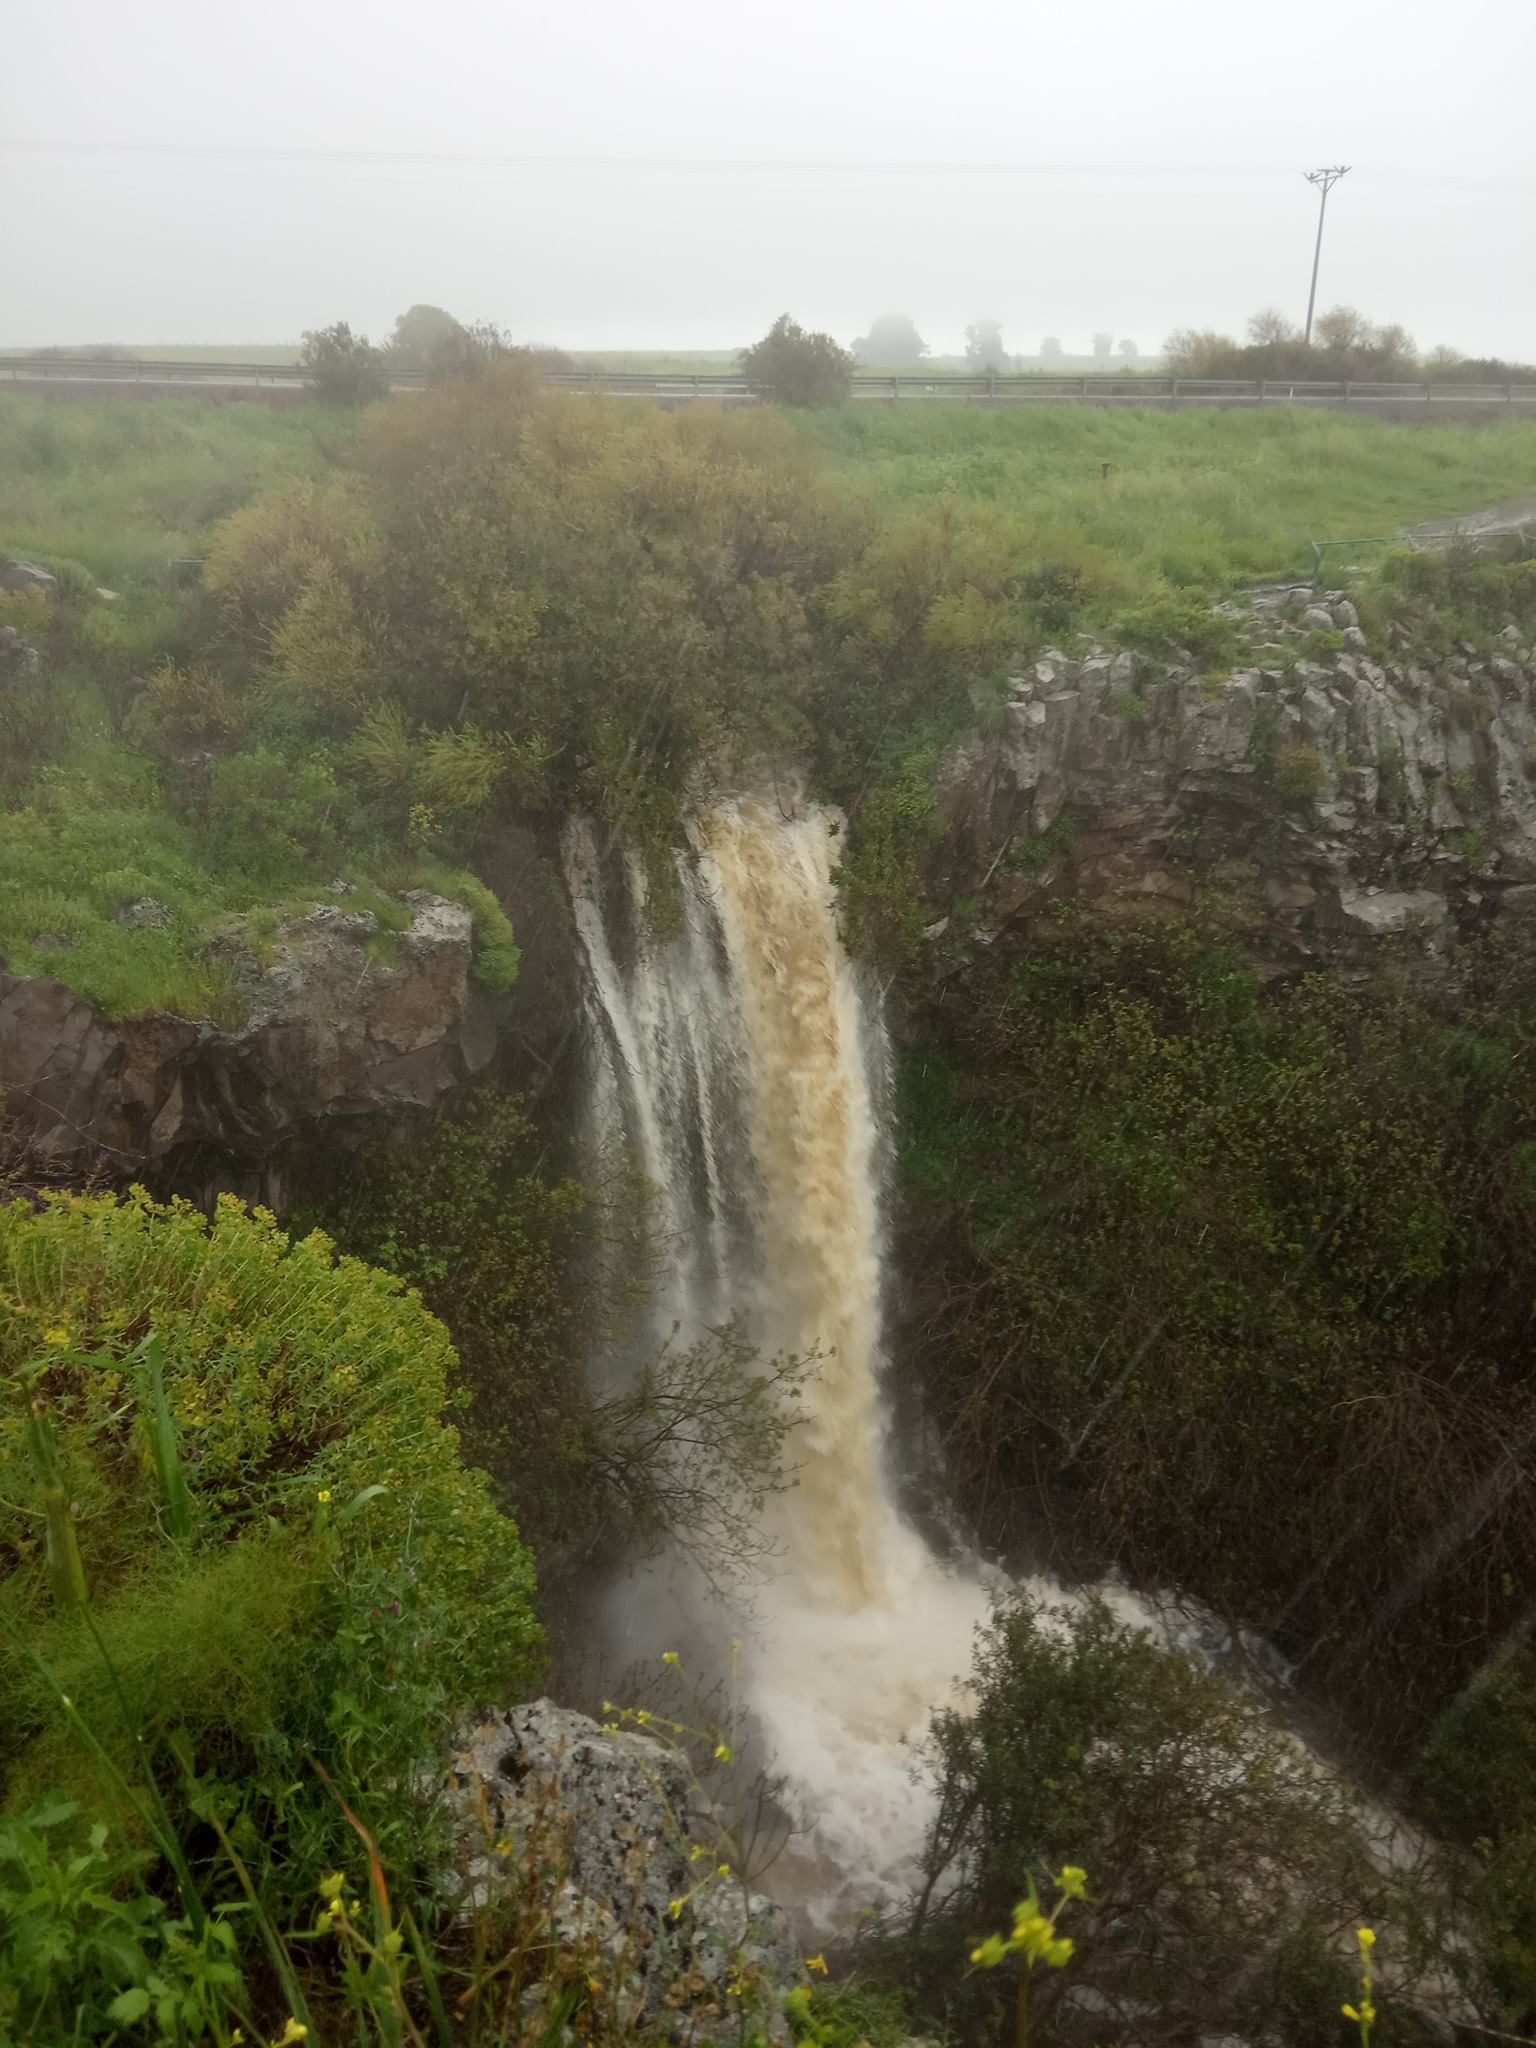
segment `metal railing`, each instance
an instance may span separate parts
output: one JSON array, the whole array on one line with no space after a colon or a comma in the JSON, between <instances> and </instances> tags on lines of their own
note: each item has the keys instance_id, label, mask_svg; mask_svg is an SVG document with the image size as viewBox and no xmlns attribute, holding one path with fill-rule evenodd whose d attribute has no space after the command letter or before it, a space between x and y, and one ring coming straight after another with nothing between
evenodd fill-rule
<instances>
[{"instance_id":1,"label":"metal railing","mask_svg":"<svg viewBox=\"0 0 1536 2048\"><path fill-rule=\"evenodd\" d=\"M1212 405L1272 404L1376 406L1536 406L1536 380L1493 383L1276 379L1203 379L1155 375L929 374L856 374L851 382L853 399L897 402ZM297 364L281 364L0 356L0 383L96 383L146 388L290 389L304 386L306 374ZM707 399L750 401L757 393L741 373L633 372L595 368L545 374L551 387L609 396L662 400ZM420 371L392 371L392 389L419 389L427 381Z\"/></svg>"}]
</instances>

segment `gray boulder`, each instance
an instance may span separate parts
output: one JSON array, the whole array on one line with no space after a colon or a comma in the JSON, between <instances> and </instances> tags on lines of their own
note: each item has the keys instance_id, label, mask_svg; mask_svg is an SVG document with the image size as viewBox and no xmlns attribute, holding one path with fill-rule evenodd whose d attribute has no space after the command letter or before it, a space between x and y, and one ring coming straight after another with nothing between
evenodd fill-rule
<instances>
[{"instance_id":1,"label":"gray boulder","mask_svg":"<svg viewBox=\"0 0 1536 2048\"><path fill-rule=\"evenodd\" d=\"M35 587L51 597L58 589L57 577L39 565L13 558L0 566L0 589L12 592L19 592Z\"/></svg>"},{"instance_id":2,"label":"gray boulder","mask_svg":"<svg viewBox=\"0 0 1536 2048\"><path fill-rule=\"evenodd\" d=\"M720 1825L681 1757L665 1744L636 1732L607 1730L580 1714L543 1699L488 1716L462 1731L454 1747L446 1787L457 1846L461 1906L467 1911L515 1898L534 1862L555 1873L551 1934L570 1951L598 1949L622 1984L631 2027L662 2021L673 2038L702 2047L749 2038L756 2027L777 2043L790 2039L782 1998L805 1974L783 1910L717 1868L731 1860Z\"/></svg>"},{"instance_id":3,"label":"gray boulder","mask_svg":"<svg viewBox=\"0 0 1536 2048\"><path fill-rule=\"evenodd\" d=\"M38 650L13 626L0 624L0 688L29 681L37 675L41 664Z\"/></svg>"},{"instance_id":4,"label":"gray boulder","mask_svg":"<svg viewBox=\"0 0 1536 2048\"><path fill-rule=\"evenodd\" d=\"M118 908L113 914L115 922L129 928L165 929L171 925L172 915L167 906L151 896L143 896Z\"/></svg>"}]
</instances>

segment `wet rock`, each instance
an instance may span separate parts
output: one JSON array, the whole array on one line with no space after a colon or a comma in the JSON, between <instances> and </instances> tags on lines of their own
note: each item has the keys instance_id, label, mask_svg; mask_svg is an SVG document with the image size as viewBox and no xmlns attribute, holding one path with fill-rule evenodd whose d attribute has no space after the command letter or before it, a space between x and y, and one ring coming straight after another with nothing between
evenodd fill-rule
<instances>
[{"instance_id":1,"label":"wet rock","mask_svg":"<svg viewBox=\"0 0 1536 2048\"><path fill-rule=\"evenodd\" d=\"M719 1824L680 1754L639 1732L605 1730L587 1717L544 1699L485 1717L459 1733L446 1777L464 1908L478 1907L515 1894L533 1857L561 1872L552 1930L564 1943L594 1943L624 1979L634 2027L660 2020L678 2041L712 2040L718 2016L722 2038L746 2037L758 2026L776 2043L789 2040L782 1996L804 1977L797 1946L783 1911L735 1877L701 1876L733 1860Z\"/></svg>"},{"instance_id":2,"label":"wet rock","mask_svg":"<svg viewBox=\"0 0 1536 2048\"><path fill-rule=\"evenodd\" d=\"M1138 718L1112 703L1119 655L1089 647L1070 665L1077 689L1033 687L992 730L976 732L941 759L934 786L943 835L933 868L936 913L948 897L978 894L983 927L1005 945L1007 932L1069 896L1133 914L1189 900L1211 900L1245 952L1265 973L1326 966L1362 973L1383 943L1440 981L1458 970L1456 940L1496 917L1533 914L1508 885L1536 885L1536 664L1501 649L1480 686L1467 679L1470 663L1375 659L1361 627L1341 626L1348 649L1325 662L1302 660L1200 675L1182 662L1137 657ZM1005 847L1024 848L1069 816L1073 830L1018 883L1019 863L1000 860ZM1328 627L1348 599L1330 592ZM1475 869L1464 836L1477 831ZM1502 886L1480 897L1478 877Z\"/></svg>"},{"instance_id":3,"label":"wet rock","mask_svg":"<svg viewBox=\"0 0 1536 2048\"><path fill-rule=\"evenodd\" d=\"M391 959L375 958L368 945L377 925L372 915L323 906L282 926L262 956L232 942L229 970L247 1005L247 1021L237 1029L161 1013L110 1020L58 979L0 972L0 1086L23 1136L43 1160L60 1166L104 1152L110 1165L130 1174L188 1148L206 1148L257 1167L316 1125L430 1106L486 1066L497 1044L490 999L469 984L472 916L464 906L420 892Z\"/></svg>"},{"instance_id":4,"label":"wet rock","mask_svg":"<svg viewBox=\"0 0 1536 2048\"><path fill-rule=\"evenodd\" d=\"M172 924L172 914L166 905L151 896L143 896L113 911L114 920L119 924L131 928L166 929Z\"/></svg>"}]
</instances>

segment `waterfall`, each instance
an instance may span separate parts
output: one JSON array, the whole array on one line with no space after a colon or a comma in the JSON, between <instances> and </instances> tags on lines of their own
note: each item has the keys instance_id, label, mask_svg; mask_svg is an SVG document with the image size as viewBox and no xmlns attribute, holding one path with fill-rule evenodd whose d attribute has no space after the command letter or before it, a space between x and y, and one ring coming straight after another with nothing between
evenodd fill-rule
<instances>
[{"instance_id":1,"label":"waterfall","mask_svg":"<svg viewBox=\"0 0 1536 2048\"><path fill-rule=\"evenodd\" d=\"M900 1515L886 1466L881 1388L884 1257L877 1104L886 1051L879 1007L839 944L833 874L840 820L830 811L803 804L793 814L744 800L700 814L676 866L682 913L665 941L646 938L644 872L620 850L603 860L588 826L573 824L566 842L567 877L588 973L592 1123L597 1134L619 1125L647 1173L674 1254L653 1310L653 1337L680 1325L685 1339L735 1316L763 1353L817 1354L791 1450L797 1483L770 1504L778 1554L743 1637L742 1688L798 1830L778 1878L814 1919L832 1927L899 1889L911 1874L927 1818L905 1746L966 1672L987 1596L978 1575L947 1570Z\"/></svg>"}]
</instances>

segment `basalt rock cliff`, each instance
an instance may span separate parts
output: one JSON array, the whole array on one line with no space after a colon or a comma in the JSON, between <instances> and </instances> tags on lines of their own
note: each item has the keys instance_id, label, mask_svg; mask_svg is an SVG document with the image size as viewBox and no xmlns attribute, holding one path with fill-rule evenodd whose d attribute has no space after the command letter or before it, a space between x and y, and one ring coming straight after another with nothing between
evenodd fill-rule
<instances>
[{"instance_id":1,"label":"basalt rock cliff","mask_svg":"<svg viewBox=\"0 0 1536 2048\"><path fill-rule=\"evenodd\" d=\"M989 947L1003 931L1067 896L1119 916L1208 905L1263 973L1318 966L1365 973L1389 951L1429 976L1444 971L1457 942L1498 919L1536 922L1536 652L1511 623L1492 652L1466 642L1430 663L1405 643L1372 649L1345 594L1278 586L1233 607L1250 653L1227 673L1201 673L1197 663L1096 646L1076 655L1050 650L1012 680L1001 718L948 752L936 778L943 837L931 880L937 905L968 897L973 907L968 943ZM941 917L929 937L955 939Z\"/></svg>"}]
</instances>

